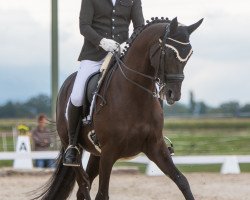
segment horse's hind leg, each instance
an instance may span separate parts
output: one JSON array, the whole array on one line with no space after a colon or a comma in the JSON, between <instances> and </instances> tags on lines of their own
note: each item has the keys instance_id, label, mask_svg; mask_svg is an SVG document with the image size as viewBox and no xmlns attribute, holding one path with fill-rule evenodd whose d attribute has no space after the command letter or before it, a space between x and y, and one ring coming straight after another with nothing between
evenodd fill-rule
<instances>
[{"instance_id":1,"label":"horse's hind leg","mask_svg":"<svg viewBox=\"0 0 250 200\"><path fill-rule=\"evenodd\" d=\"M75 174L76 176L76 180L78 184L79 188L77 192L77 200L91 200L90 193L90 184L89 179L87 174L83 168L82 164L82 162L80 167L74 167Z\"/></svg>"},{"instance_id":2,"label":"horse's hind leg","mask_svg":"<svg viewBox=\"0 0 250 200\"><path fill-rule=\"evenodd\" d=\"M173 180L182 192L186 200L194 200L193 194L192 193L188 182L185 176L178 170L174 164L169 151L166 145L163 140L160 143L156 144L150 144L148 149L145 153L148 157L151 160L168 176Z\"/></svg>"},{"instance_id":3,"label":"horse's hind leg","mask_svg":"<svg viewBox=\"0 0 250 200\"><path fill-rule=\"evenodd\" d=\"M76 178L79 188L77 192L77 200L91 200L89 192L91 188L92 183L95 178L99 173L99 162L100 158L99 156L95 156L91 154L89 159L87 167L86 172L84 170L82 167L82 166L74 168L75 170Z\"/></svg>"}]
</instances>

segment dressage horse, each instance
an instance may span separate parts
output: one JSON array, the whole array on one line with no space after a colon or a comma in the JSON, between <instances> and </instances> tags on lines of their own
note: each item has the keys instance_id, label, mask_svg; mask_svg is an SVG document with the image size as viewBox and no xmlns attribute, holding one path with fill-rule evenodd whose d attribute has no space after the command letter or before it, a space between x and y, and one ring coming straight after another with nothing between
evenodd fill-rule
<instances>
[{"instance_id":1,"label":"dressage horse","mask_svg":"<svg viewBox=\"0 0 250 200\"><path fill-rule=\"evenodd\" d=\"M93 181L99 174L99 188L95 200L109 200L109 184L112 168L115 162L122 158L127 158L135 156L142 152L151 160L168 176L175 182L183 194L186 200L194 200L188 181L182 173L177 169L172 160L169 149L164 141L163 132L163 112L160 104L159 97L166 100L168 104L172 104L180 99L181 95L181 87L184 77L183 71L186 64L192 53L192 48L189 41L190 34L199 27L203 20L189 26L179 24L176 18L171 21L163 18L154 18L149 22L134 35L129 42L129 47L124 54L120 56L116 56L116 61L114 65L110 70L108 78L101 87L96 98L96 105L93 115L93 123L89 125L80 126L78 141L81 148L81 154L85 151L89 151L91 154L86 171L82 167L71 167L63 166L62 161L62 156L68 144L67 123L65 116L65 112L68 100L70 96L76 74L75 73L68 77L62 86L59 92L57 102L57 130L62 143L62 148L59 156L56 170L48 183L45 187L42 194L37 197L37 199L55 200L62 200L67 199L74 186L76 180L79 187L77 194L77 199L91 200L89 193ZM89 137L88 133L94 130L99 144L100 149L98 150ZM158 83L158 89L155 87Z\"/></svg>"}]
</instances>

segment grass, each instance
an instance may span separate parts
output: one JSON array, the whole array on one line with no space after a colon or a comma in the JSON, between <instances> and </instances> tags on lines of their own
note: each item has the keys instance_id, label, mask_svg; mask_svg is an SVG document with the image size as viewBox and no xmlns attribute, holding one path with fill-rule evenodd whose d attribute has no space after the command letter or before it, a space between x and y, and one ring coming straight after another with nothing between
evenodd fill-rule
<instances>
[{"instance_id":1,"label":"grass","mask_svg":"<svg viewBox=\"0 0 250 200\"><path fill-rule=\"evenodd\" d=\"M7 151L14 151L14 147L13 138L9 136L6 137L7 147ZM13 166L13 160L0 160L0 168L3 167L8 167ZM3 147L2 143L3 145L3 139L0 134L0 152L3 151L4 151Z\"/></svg>"},{"instance_id":2,"label":"grass","mask_svg":"<svg viewBox=\"0 0 250 200\"><path fill-rule=\"evenodd\" d=\"M117 167L134 167L138 169L140 173L145 173L146 169L146 164L137 163L133 163L120 161L118 162L116 162L114 166Z\"/></svg>"},{"instance_id":3,"label":"grass","mask_svg":"<svg viewBox=\"0 0 250 200\"><path fill-rule=\"evenodd\" d=\"M240 168L242 172L246 172L250 173L250 164L248 163L241 163L240 166Z\"/></svg>"},{"instance_id":4,"label":"grass","mask_svg":"<svg viewBox=\"0 0 250 200\"><path fill-rule=\"evenodd\" d=\"M202 129L232 129L236 130L241 129L249 129L250 131L250 119L232 118L228 118L208 119L199 118L187 119L183 119L167 118L164 123L164 129L167 130L175 130L186 129L190 130L195 129L193 130Z\"/></svg>"},{"instance_id":5,"label":"grass","mask_svg":"<svg viewBox=\"0 0 250 200\"><path fill-rule=\"evenodd\" d=\"M187 119L171 118L167 118L164 123L164 129L170 130L175 129L173 130L182 129L233 129L250 129L250 118L229 118L207 119L199 118ZM15 127L21 124L24 124L31 128L35 126L36 124L36 119L0 119L0 131L12 131L12 127Z\"/></svg>"},{"instance_id":6,"label":"grass","mask_svg":"<svg viewBox=\"0 0 250 200\"><path fill-rule=\"evenodd\" d=\"M13 127L17 127L18 125L23 124L27 126L31 129L32 127L36 126L36 119L0 119L0 131L3 132L11 132Z\"/></svg>"},{"instance_id":7,"label":"grass","mask_svg":"<svg viewBox=\"0 0 250 200\"><path fill-rule=\"evenodd\" d=\"M166 119L164 123L164 134L172 140L175 150L175 155L179 156L180 155L250 155L250 119ZM25 124L32 128L35 124L35 119L32 120L28 119L22 119L20 120L0 120L0 132L7 131L11 131L13 126L20 124ZM181 171L187 172L200 171L206 171L210 172L219 171L221 165L178 165ZM244 172L250 172L250 164L240 164L241 170ZM13 150L13 144L12 137L7 137L8 148L9 152ZM0 161L0 166L12 166L12 161ZM141 172L145 171L145 165L141 164L137 166ZM0 136L0 151L3 151L1 134ZM127 164L133 166L135 165L132 163Z\"/></svg>"},{"instance_id":8,"label":"grass","mask_svg":"<svg viewBox=\"0 0 250 200\"><path fill-rule=\"evenodd\" d=\"M163 131L166 136L170 138L174 145L176 155L249 155L250 139L250 130L246 130L242 129L235 131L236 130L212 129L201 129L199 130L175 130Z\"/></svg>"},{"instance_id":9,"label":"grass","mask_svg":"<svg viewBox=\"0 0 250 200\"><path fill-rule=\"evenodd\" d=\"M9 167L13 166L13 161L11 160L1 160L0 163L0 168L3 167Z\"/></svg>"},{"instance_id":10,"label":"grass","mask_svg":"<svg viewBox=\"0 0 250 200\"><path fill-rule=\"evenodd\" d=\"M7 136L6 139L7 147L7 151L14 151L14 145L13 138L11 136ZM0 152L3 151L4 151L3 143L3 139L0 134Z\"/></svg>"}]
</instances>

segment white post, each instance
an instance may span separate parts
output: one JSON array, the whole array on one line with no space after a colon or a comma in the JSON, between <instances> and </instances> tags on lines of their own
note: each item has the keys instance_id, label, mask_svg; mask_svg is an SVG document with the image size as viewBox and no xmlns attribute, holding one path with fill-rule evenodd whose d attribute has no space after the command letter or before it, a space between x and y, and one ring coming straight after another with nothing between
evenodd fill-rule
<instances>
[{"instance_id":1,"label":"white post","mask_svg":"<svg viewBox=\"0 0 250 200\"><path fill-rule=\"evenodd\" d=\"M236 156L230 156L226 157L226 158L223 164L222 163L221 174L240 174L240 169L238 160Z\"/></svg>"},{"instance_id":2,"label":"white post","mask_svg":"<svg viewBox=\"0 0 250 200\"><path fill-rule=\"evenodd\" d=\"M29 136L18 136L17 140L16 151L16 156L14 161L14 165L13 168L16 169L32 169L33 167L33 165L32 160L30 155L31 151L30 139Z\"/></svg>"},{"instance_id":3,"label":"white post","mask_svg":"<svg viewBox=\"0 0 250 200\"><path fill-rule=\"evenodd\" d=\"M146 169L146 175L151 176L160 176L164 175L164 174L158 167L154 162L150 161L149 162Z\"/></svg>"}]
</instances>

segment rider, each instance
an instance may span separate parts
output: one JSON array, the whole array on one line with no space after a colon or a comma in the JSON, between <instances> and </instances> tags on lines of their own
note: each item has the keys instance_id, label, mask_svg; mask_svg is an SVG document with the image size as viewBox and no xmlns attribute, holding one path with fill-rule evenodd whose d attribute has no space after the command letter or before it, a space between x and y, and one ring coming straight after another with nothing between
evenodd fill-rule
<instances>
[{"instance_id":1,"label":"rider","mask_svg":"<svg viewBox=\"0 0 250 200\"><path fill-rule=\"evenodd\" d=\"M75 136L76 130L82 110L84 94L85 82L90 75L99 70L108 52L114 52L118 50L120 44L125 42L128 38L129 30L129 25L132 20L134 29L144 26L144 19L142 11L141 0L82 0L79 23L81 33L84 37L84 44L79 57L80 64L69 101L66 113L68 121L68 125L69 145L64 154L63 164L67 166L80 166L79 151L76 145L76 140Z\"/></svg>"}]
</instances>

